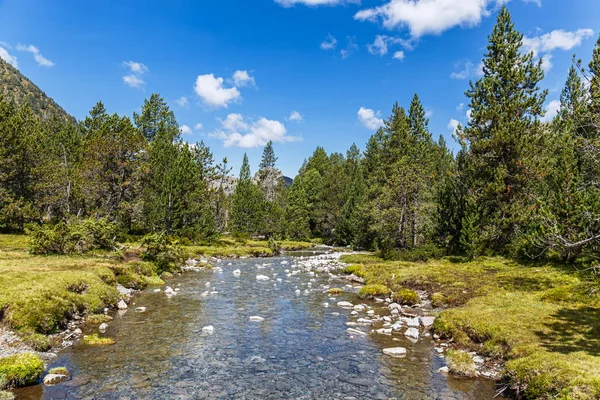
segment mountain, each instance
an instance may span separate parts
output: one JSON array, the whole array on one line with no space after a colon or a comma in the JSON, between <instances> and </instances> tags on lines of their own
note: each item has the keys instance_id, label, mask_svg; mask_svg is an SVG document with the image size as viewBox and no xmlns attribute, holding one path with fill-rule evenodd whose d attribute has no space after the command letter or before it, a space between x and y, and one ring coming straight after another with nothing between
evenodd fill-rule
<instances>
[{"instance_id":1,"label":"mountain","mask_svg":"<svg viewBox=\"0 0 600 400\"><path fill-rule=\"evenodd\" d=\"M10 64L0 58L0 97L12 102L19 106L28 104L32 111L42 119L47 119L53 116L58 116L61 118L75 122L75 118L69 114L52 99L45 94L42 90Z\"/></svg>"}]
</instances>

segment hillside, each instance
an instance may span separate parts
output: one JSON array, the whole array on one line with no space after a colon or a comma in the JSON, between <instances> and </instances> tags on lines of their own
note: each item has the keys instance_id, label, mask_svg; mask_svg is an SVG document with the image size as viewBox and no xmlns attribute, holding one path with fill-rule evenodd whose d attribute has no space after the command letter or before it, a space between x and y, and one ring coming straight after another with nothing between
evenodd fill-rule
<instances>
[{"instance_id":1,"label":"hillside","mask_svg":"<svg viewBox=\"0 0 600 400\"><path fill-rule=\"evenodd\" d=\"M0 58L0 95L18 105L28 104L34 112L44 120L54 115L60 116L65 119L75 121L75 119L70 115L52 99L49 97L37 86L33 82L23 75L15 68Z\"/></svg>"}]
</instances>

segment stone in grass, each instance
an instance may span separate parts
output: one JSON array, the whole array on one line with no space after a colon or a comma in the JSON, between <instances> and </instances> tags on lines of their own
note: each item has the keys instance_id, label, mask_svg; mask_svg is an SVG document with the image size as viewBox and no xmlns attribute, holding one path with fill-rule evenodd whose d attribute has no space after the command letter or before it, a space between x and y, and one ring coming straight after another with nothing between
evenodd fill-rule
<instances>
[{"instance_id":1,"label":"stone in grass","mask_svg":"<svg viewBox=\"0 0 600 400\"><path fill-rule=\"evenodd\" d=\"M406 355L407 354L407 350L405 348L401 347L396 347L392 348L389 348L383 349L383 353L390 356L395 357L402 357Z\"/></svg>"},{"instance_id":2,"label":"stone in grass","mask_svg":"<svg viewBox=\"0 0 600 400\"><path fill-rule=\"evenodd\" d=\"M99 331L101 332L105 332L108 328L109 327L108 324L104 323L102 323L99 327Z\"/></svg>"}]
</instances>

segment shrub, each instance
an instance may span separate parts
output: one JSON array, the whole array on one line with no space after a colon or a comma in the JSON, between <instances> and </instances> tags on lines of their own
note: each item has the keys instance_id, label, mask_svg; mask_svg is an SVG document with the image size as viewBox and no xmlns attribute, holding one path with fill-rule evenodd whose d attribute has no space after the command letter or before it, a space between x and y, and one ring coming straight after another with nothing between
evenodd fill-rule
<instances>
[{"instance_id":1,"label":"shrub","mask_svg":"<svg viewBox=\"0 0 600 400\"><path fill-rule=\"evenodd\" d=\"M142 245L146 247L143 253L143 259L155 263L159 273L173 271L181 267L185 261L185 255L183 250L176 241L171 240L165 233L155 234L145 236L142 240Z\"/></svg>"},{"instance_id":2,"label":"shrub","mask_svg":"<svg viewBox=\"0 0 600 400\"><path fill-rule=\"evenodd\" d=\"M273 254L280 254L281 252L282 246L281 242L277 241L272 237L270 237L268 241L268 246L273 252Z\"/></svg>"},{"instance_id":3,"label":"shrub","mask_svg":"<svg viewBox=\"0 0 600 400\"><path fill-rule=\"evenodd\" d=\"M476 366L470 355L464 351L460 350L449 350L446 354L449 371L454 374L469 377L477 377L477 372Z\"/></svg>"},{"instance_id":4,"label":"shrub","mask_svg":"<svg viewBox=\"0 0 600 400\"><path fill-rule=\"evenodd\" d=\"M26 353L11 356L0 359L0 376L3 380L2 385L3 388L10 388L31 385L37 383L44 371L44 364L40 358L33 354Z\"/></svg>"},{"instance_id":5,"label":"shrub","mask_svg":"<svg viewBox=\"0 0 600 400\"><path fill-rule=\"evenodd\" d=\"M112 250L115 248L118 231L117 226L110 222L106 218L98 219L91 218L80 222L69 223L61 222L55 225L44 224L39 226L32 227L30 231L30 243L29 248L31 253L36 254L62 254L83 253L95 250Z\"/></svg>"},{"instance_id":6,"label":"shrub","mask_svg":"<svg viewBox=\"0 0 600 400\"><path fill-rule=\"evenodd\" d=\"M394 299L401 304L406 305L412 305L420 303L420 298L418 294L414 291L406 288L401 288L398 292L394 293Z\"/></svg>"},{"instance_id":7,"label":"shrub","mask_svg":"<svg viewBox=\"0 0 600 400\"><path fill-rule=\"evenodd\" d=\"M90 335L84 336L83 342L87 344L96 346L111 345L115 343L114 339L110 338L99 337L98 334L94 334Z\"/></svg>"},{"instance_id":8,"label":"shrub","mask_svg":"<svg viewBox=\"0 0 600 400\"><path fill-rule=\"evenodd\" d=\"M345 268L344 271L347 274L353 274L359 277L364 278L366 274L365 266L361 265L350 265Z\"/></svg>"},{"instance_id":9,"label":"shrub","mask_svg":"<svg viewBox=\"0 0 600 400\"><path fill-rule=\"evenodd\" d=\"M365 286L361 288L358 294L361 299L368 298L372 298L376 296L385 296L391 293L391 290L387 286L379 284L371 284Z\"/></svg>"}]
</instances>

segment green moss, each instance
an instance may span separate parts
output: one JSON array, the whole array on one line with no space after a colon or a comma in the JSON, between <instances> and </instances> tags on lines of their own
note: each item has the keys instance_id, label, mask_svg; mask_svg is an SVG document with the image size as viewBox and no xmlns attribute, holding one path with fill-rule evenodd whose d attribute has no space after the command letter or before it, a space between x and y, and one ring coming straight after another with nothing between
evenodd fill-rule
<instances>
[{"instance_id":1,"label":"green moss","mask_svg":"<svg viewBox=\"0 0 600 400\"><path fill-rule=\"evenodd\" d=\"M93 334L85 336L84 337L83 342L89 345L99 346L112 345L116 342L111 338L99 337L98 334Z\"/></svg>"},{"instance_id":2,"label":"green moss","mask_svg":"<svg viewBox=\"0 0 600 400\"><path fill-rule=\"evenodd\" d=\"M445 301L445 296L441 293L433 293L431 297L432 306L435 307L442 307L445 305L446 299Z\"/></svg>"},{"instance_id":3,"label":"green moss","mask_svg":"<svg viewBox=\"0 0 600 400\"><path fill-rule=\"evenodd\" d=\"M2 379L2 388L9 388L26 386L37 383L44 371L44 365L41 359L35 355L26 353L3 358L0 358L0 376Z\"/></svg>"},{"instance_id":4,"label":"green moss","mask_svg":"<svg viewBox=\"0 0 600 400\"><path fill-rule=\"evenodd\" d=\"M396 292L395 292L393 296L395 301L399 302L400 304L407 305L412 305L420 303L420 297L415 291L410 289L403 288Z\"/></svg>"},{"instance_id":5,"label":"green moss","mask_svg":"<svg viewBox=\"0 0 600 400\"><path fill-rule=\"evenodd\" d=\"M92 314L87 317L87 323L90 324L94 325L98 325L112 321L114 319L110 316L105 314Z\"/></svg>"},{"instance_id":6,"label":"green moss","mask_svg":"<svg viewBox=\"0 0 600 400\"><path fill-rule=\"evenodd\" d=\"M40 352L45 352L51 350L51 345L50 340L48 337L41 334L33 333L28 333L30 334L25 334L22 338L23 343L30 347L34 350Z\"/></svg>"},{"instance_id":7,"label":"green moss","mask_svg":"<svg viewBox=\"0 0 600 400\"><path fill-rule=\"evenodd\" d=\"M328 293L334 295L338 295L344 292L343 289L339 288L330 288L328 291Z\"/></svg>"},{"instance_id":8,"label":"green moss","mask_svg":"<svg viewBox=\"0 0 600 400\"><path fill-rule=\"evenodd\" d=\"M69 372L67 368L65 367L56 367L51 369L47 372L50 374L63 375L69 375Z\"/></svg>"},{"instance_id":9,"label":"green moss","mask_svg":"<svg viewBox=\"0 0 600 400\"><path fill-rule=\"evenodd\" d=\"M477 376L477 371L476 366L473 360L469 354L464 351L460 350L449 350L446 354L446 359L449 369L452 374L469 377L473 377Z\"/></svg>"},{"instance_id":10,"label":"green moss","mask_svg":"<svg viewBox=\"0 0 600 400\"><path fill-rule=\"evenodd\" d=\"M387 287L383 285L379 284L373 284L364 286L359 290L358 294L361 299L372 298L378 296L385 296L390 294L391 290Z\"/></svg>"},{"instance_id":11,"label":"green moss","mask_svg":"<svg viewBox=\"0 0 600 400\"><path fill-rule=\"evenodd\" d=\"M163 272L160 277L163 281L168 280L173 278L173 274L169 272Z\"/></svg>"},{"instance_id":12,"label":"green moss","mask_svg":"<svg viewBox=\"0 0 600 400\"><path fill-rule=\"evenodd\" d=\"M157 275L152 275L154 276L149 276L143 277L147 286L159 286L164 284L165 282Z\"/></svg>"},{"instance_id":13,"label":"green moss","mask_svg":"<svg viewBox=\"0 0 600 400\"><path fill-rule=\"evenodd\" d=\"M349 274L347 275L353 274L359 277L364 278L366 274L365 266L358 264L354 265L350 265L348 266L344 269L344 273Z\"/></svg>"}]
</instances>

